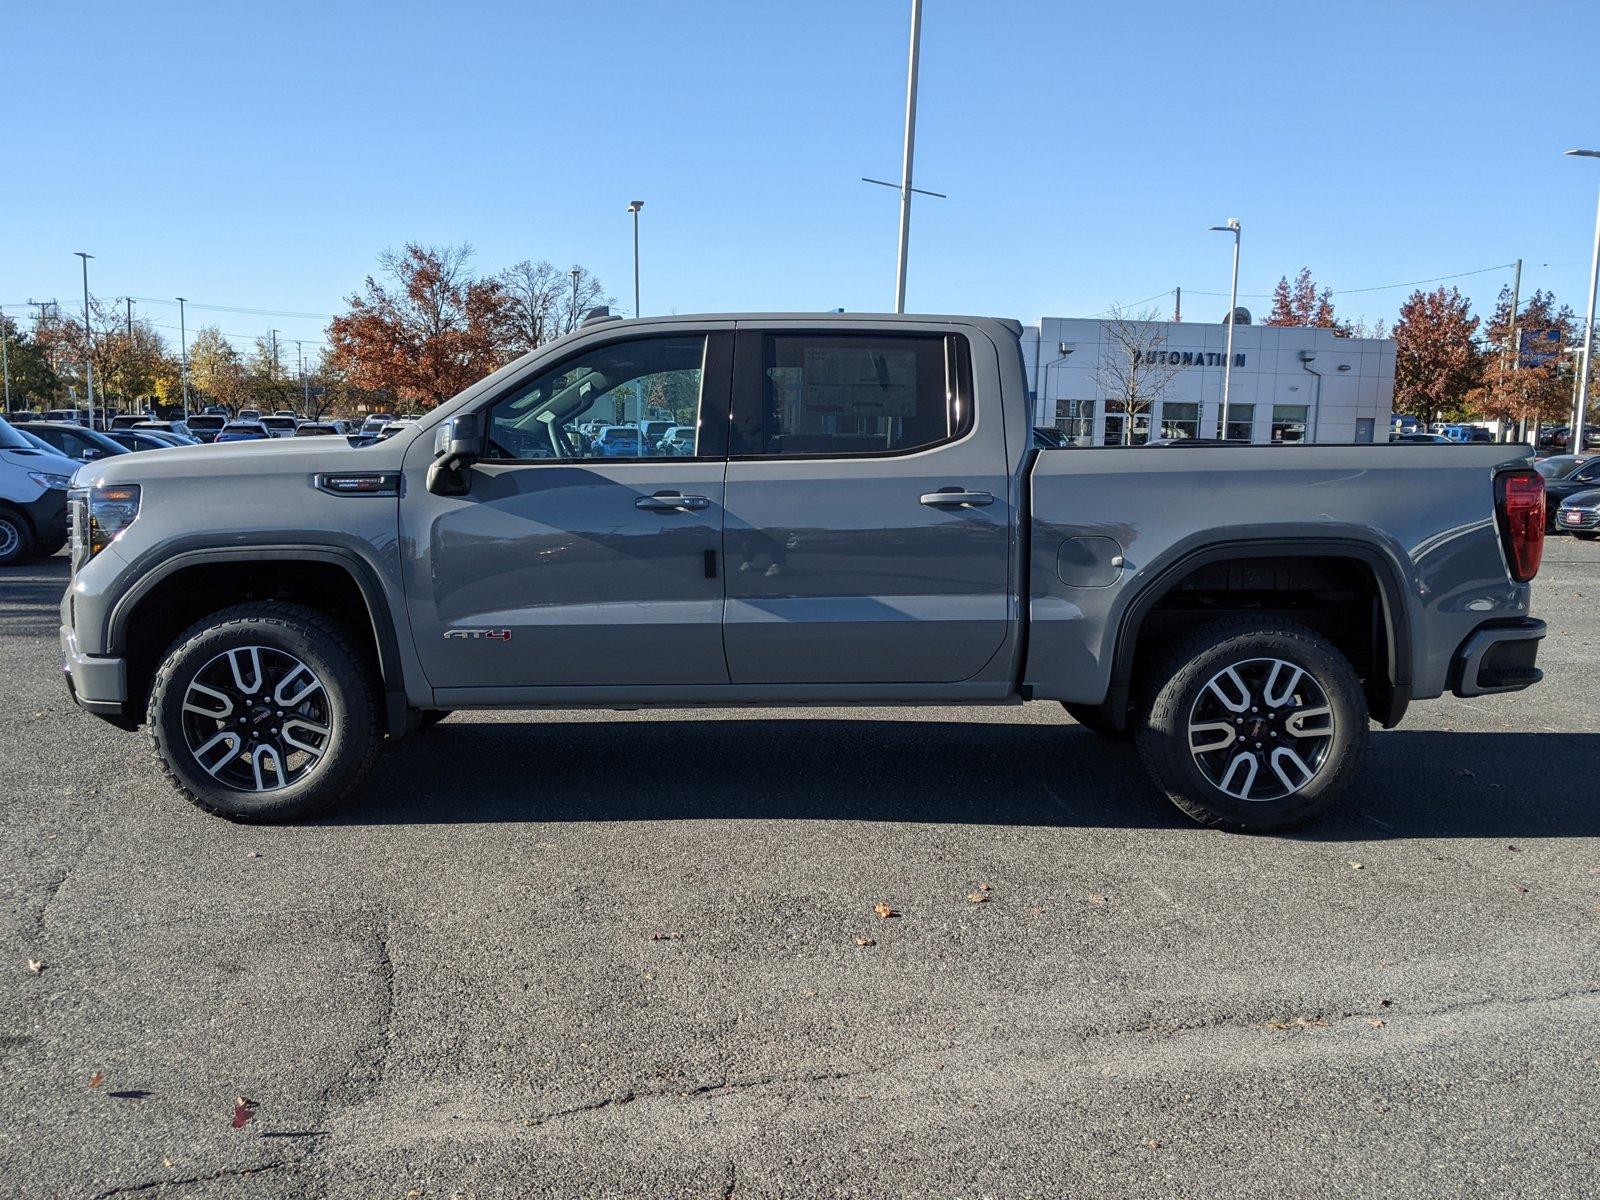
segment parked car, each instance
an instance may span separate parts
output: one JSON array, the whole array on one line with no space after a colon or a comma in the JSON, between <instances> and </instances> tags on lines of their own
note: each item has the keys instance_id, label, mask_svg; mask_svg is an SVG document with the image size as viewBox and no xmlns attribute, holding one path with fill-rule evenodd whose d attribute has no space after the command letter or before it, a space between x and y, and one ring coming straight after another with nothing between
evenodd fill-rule
<instances>
[{"instance_id":1,"label":"parked car","mask_svg":"<svg viewBox=\"0 0 1600 1200\"><path fill-rule=\"evenodd\" d=\"M1551 456L1535 461L1534 468L1549 481L1564 479L1587 460L1591 456L1583 455L1564 454Z\"/></svg>"},{"instance_id":2,"label":"parked car","mask_svg":"<svg viewBox=\"0 0 1600 1200\"><path fill-rule=\"evenodd\" d=\"M1454 444L1451 438L1438 434L1418 432L1391 434L1390 443L1425 444Z\"/></svg>"},{"instance_id":3,"label":"parked car","mask_svg":"<svg viewBox=\"0 0 1600 1200\"><path fill-rule=\"evenodd\" d=\"M133 428L139 429L177 433L187 437L192 437L185 420L178 420L153 419L141 422Z\"/></svg>"},{"instance_id":4,"label":"parked car","mask_svg":"<svg viewBox=\"0 0 1600 1200\"><path fill-rule=\"evenodd\" d=\"M1544 541L1544 481L1516 446L1305 445L1289 452L1205 446L1063 451L1030 447L1031 404L1016 322L970 318L829 315L591 321L385 439L361 446L330 438L295 447L219 448L203 456L135 455L79 469L75 521L118 539L119 554L78 554L60 637L71 691L83 707L125 727L148 721L161 767L180 793L210 811L254 821L297 818L344 798L364 778L383 739L406 736L454 707L991 703L1058 700L1092 732L1133 734L1156 791L1205 825L1258 831L1303 822L1327 807L1356 776L1370 721L1392 728L1413 699L1516 691L1535 684L1542 624L1528 610ZM647 377L698 389L698 457L619 462L549 440L548 431L614 407ZM583 470L515 453L538 436ZM1435 755L1391 763L1401 774L1450 771ZM827 388L827 413L800 403L811 381ZM1061 761L1078 736L1062 728Z\"/></svg>"},{"instance_id":5,"label":"parked car","mask_svg":"<svg viewBox=\"0 0 1600 1200\"><path fill-rule=\"evenodd\" d=\"M1595 540L1600 534L1600 490L1591 490L1573 494L1560 502L1555 521L1556 528L1569 533L1582 540Z\"/></svg>"},{"instance_id":6,"label":"parked car","mask_svg":"<svg viewBox=\"0 0 1600 1200\"><path fill-rule=\"evenodd\" d=\"M189 433L202 443L214 442L230 421L225 415L209 412L192 415L187 422Z\"/></svg>"},{"instance_id":7,"label":"parked car","mask_svg":"<svg viewBox=\"0 0 1600 1200\"><path fill-rule=\"evenodd\" d=\"M1395 435L1405 435L1425 432L1419 419L1414 416L1403 414L1394 414L1391 419L1391 441L1396 440Z\"/></svg>"},{"instance_id":8,"label":"parked car","mask_svg":"<svg viewBox=\"0 0 1600 1200\"><path fill-rule=\"evenodd\" d=\"M274 414L260 418L259 424L273 437L292 437L300 422L294 415Z\"/></svg>"},{"instance_id":9,"label":"parked car","mask_svg":"<svg viewBox=\"0 0 1600 1200\"><path fill-rule=\"evenodd\" d=\"M228 443L261 440L271 440L272 436L259 421L232 421L227 424L215 439L216 443Z\"/></svg>"},{"instance_id":10,"label":"parked car","mask_svg":"<svg viewBox=\"0 0 1600 1200\"><path fill-rule=\"evenodd\" d=\"M658 419L647 419L636 424L642 435L643 443L646 447L654 448L668 431L676 427L676 423L672 420Z\"/></svg>"},{"instance_id":11,"label":"parked car","mask_svg":"<svg viewBox=\"0 0 1600 1200\"><path fill-rule=\"evenodd\" d=\"M383 413L374 413L368 415L362 423L359 432L362 437L376 437L380 435L384 427L395 419L393 414Z\"/></svg>"},{"instance_id":12,"label":"parked car","mask_svg":"<svg viewBox=\"0 0 1600 1200\"><path fill-rule=\"evenodd\" d=\"M54 554L68 541L67 497L70 480L79 463L52 450L41 449L0 417L0 567L13 566L33 557Z\"/></svg>"},{"instance_id":13,"label":"parked car","mask_svg":"<svg viewBox=\"0 0 1600 1200\"><path fill-rule=\"evenodd\" d=\"M234 419L240 422L253 423L258 423L263 415L260 409L256 408L243 408L239 410Z\"/></svg>"},{"instance_id":14,"label":"parked car","mask_svg":"<svg viewBox=\"0 0 1600 1200\"><path fill-rule=\"evenodd\" d=\"M106 435L131 451L142 451L174 448L178 446L198 444L192 439L162 431L135 428L131 429L112 430Z\"/></svg>"},{"instance_id":15,"label":"parked car","mask_svg":"<svg viewBox=\"0 0 1600 1200\"><path fill-rule=\"evenodd\" d=\"M1562 501L1575 494L1600 487L1600 455L1585 460L1560 479L1546 479L1548 529L1556 530L1556 511Z\"/></svg>"},{"instance_id":16,"label":"parked car","mask_svg":"<svg viewBox=\"0 0 1600 1200\"><path fill-rule=\"evenodd\" d=\"M1548 432L1540 435L1537 447L1552 454L1570 453L1577 449L1586 451L1600 448L1600 425L1593 423L1585 423L1583 445L1579 448L1571 447L1572 430L1570 425L1562 425L1551 428Z\"/></svg>"},{"instance_id":17,"label":"parked car","mask_svg":"<svg viewBox=\"0 0 1600 1200\"><path fill-rule=\"evenodd\" d=\"M602 428L594 440L595 450L600 457L640 457L644 451L638 430L631 426L610 425Z\"/></svg>"},{"instance_id":18,"label":"parked car","mask_svg":"<svg viewBox=\"0 0 1600 1200\"><path fill-rule=\"evenodd\" d=\"M407 419L401 419L386 423L379 432L378 438L382 440L390 438L415 425L415 421Z\"/></svg>"},{"instance_id":19,"label":"parked car","mask_svg":"<svg viewBox=\"0 0 1600 1200\"><path fill-rule=\"evenodd\" d=\"M127 453L128 449L105 433L73 424L49 422L15 422L15 428L32 433L62 454L81 463L94 461L105 457Z\"/></svg>"},{"instance_id":20,"label":"parked car","mask_svg":"<svg viewBox=\"0 0 1600 1200\"><path fill-rule=\"evenodd\" d=\"M336 424L306 421L299 424L294 432L294 437L325 436L339 435L342 431Z\"/></svg>"},{"instance_id":21,"label":"parked car","mask_svg":"<svg viewBox=\"0 0 1600 1200\"><path fill-rule=\"evenodd\" d=\"M113 415L106 427L107 433L116 430L132 428L155 419L154 414L149 412L122 414Z\"/></svg>"},{"instance_id":22,"label":"parked car","mask_svg":"<svg viewBox=\"0 0 1600 1200\"><path fill-rule=\"evenodd\" d=\"M1454 443L1491 443L1495 440L1491 431L1479 426L1459 423L1446 425L1438 432L1447 440Z\"/></svg>"},{"instance_id":23,"label":"parked car","mask_svg":"<svg viewBox=\"0 0 1600 1200\"><path fill-rule=\"evenodd\" d=\"M690 425L672 425L657 443L658 452L665 455L681 457L691 457L695 454L696 428Z\"/></svg>"}]
</instances>

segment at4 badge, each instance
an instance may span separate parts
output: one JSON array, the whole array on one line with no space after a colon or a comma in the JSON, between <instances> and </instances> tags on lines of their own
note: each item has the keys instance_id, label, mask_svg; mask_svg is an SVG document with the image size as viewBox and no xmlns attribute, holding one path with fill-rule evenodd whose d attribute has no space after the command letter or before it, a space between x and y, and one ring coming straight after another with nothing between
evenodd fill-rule
<instances>
[{"instance_id":1,"label":"at4 badge","mask_svg":"<svg viewBox=\"0 0 1600 1200\"><path fill-rule=\"evenodd\" d=\"M454 629L445 631L443 635L446 639L492 640L499 641L509 641L512 635L510 629L483 629Z\"/></svg>"}]
</instances>

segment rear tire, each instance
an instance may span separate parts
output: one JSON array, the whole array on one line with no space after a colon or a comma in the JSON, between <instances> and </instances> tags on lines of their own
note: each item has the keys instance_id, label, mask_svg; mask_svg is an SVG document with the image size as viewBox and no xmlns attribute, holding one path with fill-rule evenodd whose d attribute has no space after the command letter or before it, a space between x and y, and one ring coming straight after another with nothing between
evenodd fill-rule
<instances>
[{"instance_id":1,"label":"rear tire","mask_svg":"<svg viewBox=\"0 0 1600 1200\"><path fill-rule=\"evenodd\" d=\"M206 617L179 636L165 656L151 687L147 715L156 756L170 782L188 800L209 812L244 823L299 819L331 806L357 787L370 769L379 744L379 701L375 667L343 626L310 608L283 602L254 602L231 607Z\"/></svg>"},{"instance_id":2,"label":"rear tire","mask_svg":"<svg viewBox=\"0 0 1600 1200\"><path fill-rule=\"evenodd\" d=\"M32 531L25 518L15 512L0 507L0 567L10 566L23 562L33 555L35 543Z\"/></svg>"},{"instance_id":3,"label":"rear tire","mask_svg":"<svg viewBox=\"0 0 1600 1200\"><path fill-rule=\"evenodd\" d=\"M1304 824L1334 803L1357 770L1365 744L1369 711L1359 678L1343 655L1319 634L1297 623L1270 617L1238 616L1207 623L1176 642L1149 678L1135 742L1151 780L1182 812L1204 825L1239 831L1272 831Z\"/></svg>"},{"instance_id":4,"label":"rear tire","mask_svg":"<svg viewBox=\"0 0 1600 1200\"><path fill-rule=\"evenodd\" d=\"M1096 735L1111 739L1126 739L1132 736L1133 731L1131 726L1120 730L1112 723L1103 706L1061 701L1062 705L1075 722Z\"/></svg>"}]
</instances>

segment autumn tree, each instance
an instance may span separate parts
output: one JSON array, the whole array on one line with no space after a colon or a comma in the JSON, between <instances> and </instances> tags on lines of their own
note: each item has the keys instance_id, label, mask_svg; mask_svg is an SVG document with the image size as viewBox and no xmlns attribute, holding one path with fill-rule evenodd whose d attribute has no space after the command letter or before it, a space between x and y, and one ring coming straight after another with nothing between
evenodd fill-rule
<instances>
[{"instance_id":1,"label":"autumn tree","mask_svg":"<svg viewBox=\"0 0 1600 1200\"><path fill-rule=\"evenodd\" d=\"M1302 267L1292 283L1287 276L1281 277L1274 289L1272 307L1268 316L1262 323L1268 326L1329 328L1339 336L1351 337L1353 330L1349 323L1340 321L1335 317L1331 287L1318 289L1308 267Z\"/></svg>"},{"instance_id":2,"label":"autumn tree","mask_svg":"<svg viewBox=\"0 0 1600 1200\"><path fill-rule=\"evenodd\" d=\"M54 405L60 386L59 381L47 355L37 339L24 331L14 319L0 315L0 329L5 339L11 404L15 410L31 407L44 408Z\"/></svg>"},{"instance_id":3,"label":"autumn tree","mask_svg":"<svg viewBox=\"0 0 1600 1200\"><path fill-rule=\"evenodd\" d=\"M408 243L402 252L385 251L379 259L383 281L368 275L362 293L348 297L349 312L335 317L328 328L332 359L356 386L389 392L399 400L431 408L501 366L498 341L507 321L503 287L497 279L475 279L468 265L473 252L469 245L434 247Z\"/></svg>"},{"instance_id":4,"label":"autumn tree","mask_svg":"<svg viewBox=\"0 0 1600 1200\"><path fill-rule=\"evenodd\" d=\"M92 368L97 407L105 396L121 394L110 385L114 379L123 386L130 378L126 371L127 340L120 306L90 297L87 329L80 315L63 315L57 310L37 328L37 336L64 384L76 391L79 403L85 402L87 395L86 360Z\"/></svg>"},{"instance_id":5,"label":"autumn tree","mask_svg":"<svg viewBox=\"0 0 1600 1200\"><path fill-rule=\"evenodd\" d=\"M1414 291L1401 306L1393 334L1396 345L1395 411L1414 415L1427 424L1443 416L1462 416L1467 394L1480 383L1481 363L1473 339L1481 320L1470 313L1470 301L1455 288L1441 287L1432 292Z\"/></svg>"},{"instance_id":6,"label":"autumn tree","mask_svg":"<svg viewBox=\"0 0 1600 1200\"><path fill-rule=\"evenodd\" d=\"M1164 353L1167 344L1166 325L1154 308L1135 313L1114 305L1107 319L1101 321L1101 346L1095 370L1096 380L1105 399L1107 414L1119 413L1123 415L1122 444L1132 445L1134 419L1139 413L1149 411L1154 402L1163 396L1168 385L1181 367L1176 357Z\"/></svg>"},{"instance_id":7,"label":"autumn tree","mask_svg":"<svg viewBox=\"0 0 1600 1200\"><path fill-rule=\"evenodd\" d=\"M188 352L191 398L232 408L240 407L249 393L245 368L239 353L216 326L205 326L196 331L190 343Z\"/></svg>"},{"instance_id":8,"label":"autumn tree","mask_svg":"<svg viewBox=\"0 0 1600 1200\"><path fill-rule=\"evenodd\" d=\"M1577 322L1571 308L1565 305L1557 306L1553 293L1538 289L1516 316L1516 339L1512 341L1512 290L1502 286L1494 312L1484 324L1484 368L1480 383L1467 394L1467 410L1477 418L1513 422L1543 423L1563 420L1570 407L1570 386L1561 373L1561 348L1578 339Z\"/></svg>"}]
</instances>

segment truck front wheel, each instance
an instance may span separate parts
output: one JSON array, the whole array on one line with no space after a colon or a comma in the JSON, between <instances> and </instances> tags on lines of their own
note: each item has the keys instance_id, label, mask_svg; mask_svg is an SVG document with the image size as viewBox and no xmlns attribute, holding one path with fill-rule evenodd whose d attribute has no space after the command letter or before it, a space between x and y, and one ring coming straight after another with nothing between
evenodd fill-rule
<instances>
[{"instance_id":1,"label":"truck front wheel","mask_svg":"<svg viewBox=\"0 0 1600 1200\"><path fill-rule=\"evenodd\" d=\"M359 783L370 768L378 746L378 688L370 659L338 623L312 609L280 601L241 604L208 616L179 636L167 653L150 688L148 720L158 761L175 788L197 806L234 820L258 822L301 818L339 801Z\"/></svg>"},{"instance_id":2,"label":"truck front wheel","mask_svg":"<svg viewBox=\"0 0 1600 1200\"><path fill-rule=\"evenodd\" d=\"M1302 824L1333 804L1356 771L1365 743L1369 712L1360 682L1347 659L1329 642L1303 625L1271 617L1239 616L1208 623L1180 639L1148 678L1136 743L1151 781L1180 809L1201 824L1242 831L1270 831Z\"/></svg>"}]
</instances>

